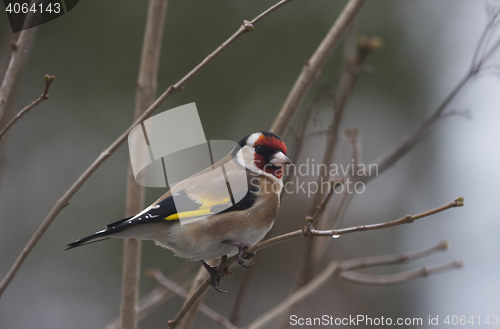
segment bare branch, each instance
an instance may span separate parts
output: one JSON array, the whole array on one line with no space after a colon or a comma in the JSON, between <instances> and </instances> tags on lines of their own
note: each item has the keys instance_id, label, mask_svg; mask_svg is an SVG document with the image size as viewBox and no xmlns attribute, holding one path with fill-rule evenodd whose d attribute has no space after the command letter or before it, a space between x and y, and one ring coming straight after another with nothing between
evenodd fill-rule
<instances>
[{"instance_id":1,"label":"bare branch","mask_svg":"<svg viewBox=\"0 0 500 329\"><path fill-rule=\"evenodd\" d=\"M168 99L175 93L182 90L185 84L193 78L205 67L218 56L242 35L251 31L242 25L235 34L234 34L192 70L176 83L168 88L129 128L108 147L97 158L73 184L56 203L41 224L22 251L0 285L0 298L3 293L21 266L28 255L60 212L64 208L69 204L69 201L73 196L88 179L118 148L127 138L130 131L136 126L149 117ZM276 4L280 6L273 6L273 11L292 0L283 0ZM257 21L252 21L253 25Z\"/></svg>"},{"instance_id":2,"label":"bare branch","mask_svg":"<svg viewBox=\"0 0 500 329\"><path fill-rule=\"evenodd\" d=\"M253 25L257 23L270 14L282 6L286 4L292 0L282 0L277 3L269 8L265 11L253 19L250 23Z\"/></svg>"},{"instance_id":3,"label":"bare branch","mask_svg":"<svg viewBox=\"0 0 500 329\"><path fill-rule=\"evenodd\" d=\"M172 328L176 328L181 322L185 316L188 312L205 293L206 291L210 286L206 280L205 280L195 293L189 298L178 313L173 320L169 321L168 321L167 325Z\"/></svg>"},{"instance_id":4,"label":"bare branch","mask_svg":"<svg viewBox=\"0 0 500 329\"><path fill-rule=\"evenodd\" d=\"M44 80L46 84L44 90L44 91L40 97L29 105L25 107L19 112L17 114L0 132L0 140L4 138L4 136L9 129L25 114L36 106L43 101L48 99L49 97L48 92L51 84L54 80L56 76L51 76L45 75Z\"/></svg>"},{"instance_id":5,"label":"bare branch","mask_svg":"<svg viewBox=\"0 0 500 329\"><path fill-rule=\"evenodd\" d=\"M442 113L455 98L466 84L468 83L472 76L468 74L460 81L448 96L440 105L433 114L416 127L395 146L387 152L372 162L377 165L378 171L379 174L387 169L400 159L414 147L429 131L434 125L442 117ZM360 179L365 182L370 180L376 176L365 176Z\"/></svg>"},{"instance_id":6,"label":"bare branch","mask_svg":"<svg viewBox=\"0 0 500 329\"><path fill-rule=\"evenodd\" d=\"M139 322L141 320L167 301L174 297L176 295L171 291L162 286L158 286L145 296L140 299L138 304L137 317ZM108 324L104 329L121 329L121 315Z\"/></svg>"},{"instance_id":7,"label":"bare branch","mask_svg":"<svg viewBox=\"0 0 500 329\"><path fill-rule=\"evenodd\" d=\"M170 299L176 295L170 290L160 285L155 288L148 294L139 300L137 313L138 321L140 321L146 317ZM176 270L174 274L170 276L170 280L174 282L180 282L180 287L187 287L191 281L190 275L196 264L192 262L185 262L180 268ZM121 329L121 317L119 316L106 326L106 329ZM146 275L149 273L147 270Z\"/></svg>"},{"instance_id":8,"label":"bare branch","mask_svg":"<svg viewBox=\"0 0 500 329\"><path fill-rule=\"evenodd\" d=\"M463 205L464 198L460 197L447 204L420 214L411 216L409 215L396 220L377 224L366 225L347 228L334 230L325 230L319 231L312 228L308 234L307 225L304 229L290 232L279 236L262 241L247 249L248 254L271 246L282 242L302 236L304 236L304 232L308 236L338 236L351 233L370 230L381 229L396 226L398 225L411 223L418 219L424 218L451 208L464 206ZM235 263L237 257L233 255L224 265Z\"/></svg>"},{"instance_id":9,"label":"bare branch","mask_svg":"<svg viewBox=\"0 0 500 329\"><path fill-rule=\"evenodd\" d=\"M498 7L488 9L489 19L481 36L472 59L470 69L458 83L446 98L435 110L431 115L409 133L396 145L373 161L378 167L378 173L381 173L391 166L414 147L430 130L438 121L449 116L446 112L450 105L469 82L471 82L481 71L485 69L484 65L495 51L496 52L500 47L500 36L491 46L489 41L494 31L494 27L500 24L500 17L498 14ZM364 176L361 181L367 182L375 176Z\"/></svg>"},{"instance_id":10,"label":"bare branch","mask_svg":"<svg viewBox=\"0 0 500 329\"><path fill-rule=\"evenodd\" d=\"M400 263L404 263L423 258L430 256L438 252L447 250L449 248L449 244L446 240L441 242L434 246L418 251L393 255L389 255L365 257L348 260L339 262L339 271L351 271L357 269L379 266L392 265Z\"/></svg>"},{"instance_id":11,"label":"bare branch","mask_svg":"<svg viewBox=\"0 0 500 329\"><path fill-rule=\"evenodd\" d=\"M276 317L278 316L288 309L288 308L311 294L329 280L338 269L338 265L332 261L324 270L308 283L304 286L299 289L276 306L249 324L245 329L255 329L260 328Z\"/></svg>"},{"instance_id":12,"label":"bare branch","mask_svg":"<svg viewBox=\"0 0 500 329\"><path fill-rule=\"evenodd\" d=\"M281 136L284 136L290 125L295 115L314 82L318 77L322 68L338 44L341 38L348 27L353 21L361 9L366 0L349 0L349 1L327 34L310 59L307 61L288 96L283 106L277 116L270 130Z\"/></svg>"},{"instance_id":13,"label":"bare branch","mask_svg":"<svg viewBox=\"0 0 500 329\"><path fill-rule=\"evenodd\" d=\"M328 164L333 163L340 135L340 127L345 111L347 101L353 90L358 76L358 68L361 64L359 61L361 58L356 50L355 41L355 29L352 24L346 31L346 38L344 42L344 66L339 83L339 89L334 100L333 109L334 114L332 122L327 131L326 138L326 144L321 164ZM323 197L324 193L316 193L313 197L310 204L309 213L311 213ZM320 184L329 178L326 170L320 173L317 180ZM354 51L351 50L354 46Z\"/></svg>"},{"instance_id":14,"label":"bare branch","mask_svg":"<svg viewBox=\"0 0 500 329\"><path fill-rule=\"evenodd\" d=\"M0 123L5 113L8 100L10 96L20 68L27 54L28 47L36 32L37 28L32 28L21 31L16 43L13 43L11 48L13 51L0 88ZM34 19L36 15L28 15L25 24L30 20Z\"/></svg>"},{"instance_id":15,"label":"bare branch","mask_svg":"<svg viewBox=\"0 0 500 329\"><path fill-rule=\"evenodd\" d=\"M166 13L167 4L167 0L150 0L147 15L145 33L143 41L141 60L137 84L134 117L136 121L146 110L153 103L156 91L158 66ZM122 295L120 311L121 315L121 329L136 329L138 322L138 308L142 242L140 239L125 239L123 248ZM128 166L127 177L126 217L129 217L140 212L145 207L145 187L138 185L135 180L130 162Z\"/></svg>"},{"instance_id":16,"label":"bare branch","mask_svg":"<svg viewBox=\"0 0 500 329\"><path fill-rule=\"evenodd\" d=\"M189 294L188 294L187 290L183 288L174 282L163 276L163 274L158 270L151 270L150 273L153 278L159 283L176 294L183 298L187 298ZM232 324L229 320L202 303L200 303L199 307L199 311L204 314L211 319L228 329L237 329L238 327Z\"/></svg>"},{"instance_id":17,"label":"bare branch","mask_svg":"<svg viewBox=\"0 0 500 329\"><path fill-rule=\"evenodd\" d=\"M324 198L319 204L316 208L316 210L313 216L312 217L308 216L307 215L306 220L308 223L307 228L312 229L313 227L317 222L320 217L324 212L326 208L327 205L334 194L337 187L343 184L345 180L333 180L333 178L330 182L330 186L329 190L327 194Z\"/></svg>"},{"instance_id":18,"label":"bare branch","mask_svg":"<svg viewBox=\"0 0 500 329\"><path fill-rule=\"evenodd\" d=\"M345 192L341 194L340 200L337 204L333 216L328 220L328 224L333 228L337 227L341 219L345 213L351 202L355 194ZM347 130L346 135L351 145L351 156L353 160L353 165L355 169L361 162L361 154L359 143L359 134L357 130ZM322 256L328 244L331 240L328 239L324 240L317 240L314 251L312 256L316 258L316 264ZM355 172L355 176L348 177L349 179L355 181L358 179L357 172Z\"/></svg>"},{"instance_id":19,"label":"bare branch","mask_svg":"<svg viewBox=\"0 0 500 329\"><path fill-rule=\"evenodd\" d=\"M180 324L179 329L190 329L194 322L197 316L198 310L204 299L207 291L199 298L187 313L184 319ZM199 266L198 271L194 279L192 280L189 293L185 295L185 304L189 300L192 295L196 293L197 289L207 280L207 272L203 266ZM216 260L212 260L208 262L211 266L216 266L219 262Z\"/></svg>"},{"instance_id":20,"label":"bare branch","mask_svg":"<svg viewBox=\"0 0 500 329\"><path fill-rule=\"evenodd\" d=\"M252 247L248 248L247 252L251 253L285 241L302 236L306 233L306 236L338 236L351 233L370 230L381 229L396 226L398 225L411 223L414 221L437 213L451 208L463 206L463 198L459 197L454 201L442 206L426 212L414 216L409 215L396 220L377 224L366 225L341 229L335 230L326 230L320 231L313 229L308 233L307 226L302 230L293 231L279 236L262 241ZM231 264L236 261L236 257L232 256L224 265Z\"/></svg>"},{"instance_id":21,"label":"bare branch","mask_svg":"<svg viewBox=\"0 0 500 329\"><path fill-rule=\"evenodd\" d=\"M304 144L308 135L306 135L306 130L307 126L310 121L315 109L325 97L333 98L333 88L328 83L321 92L316 95L305 111L304 118L300 120L300 125L299 127L295 144L295 149L293 153L292 163L297 163L298 159L300 155ZM287 181L292 177L289 175L287 175L286 179Z\"/></svg>"},{"instance_id":22,"label":"bare branch","mask_svg":"<svg viewBox=\"0 0 500 329\"><path fill-rule=\"evenodd\" d=\"M399 219L383 223L373 224L341 229L325 230L316 230L312 229L310 232L310 235L321 236L328 236L337 237L341 235L356 232L362 231L382 229L399 225L412 223L416 220L438 213L451 208L463 206L463 199L464 198L460 197L447 204L437 208L425 212L420 214L414 215L408 215Z\"/></svg>"},{"instance_id":23,"label":"bare branch","mask_svg":"<svg viewBox=\"0 0 500 329\"><path fill-rule=\"evenodd\" d=\"M320 273L305 285L273 308L259 317L247 326L245 329L255 329L260 328L284 312L299 301L305 298L314 292L336 274L343 279L356 283L373 284L392 284L438 273L463 266L462 262L456 261L446 264L398 273L384 276L380 275L368 275L347 271L351 269L372 266L393 264L428 256L447 247L447 243L442 242L436 246L418 252L410 253L406 256L398 255L390 255L356 259L340 262L332 262Z\"/></svg>"},{"instance_id":24,"label":"bare branch","mask_svg":"<svg viewBox=\"0 0 500 329\"><path fill-rule=\"evenodd\" d=\"M345 271L338 274L339 277L352 283L368 285L382 285L395 284L430 275L440 273L446 271L463 267L463 262L455 260L449 263L433 266L425 266L421 268L393 274L381 275L375 275L365 274L349 271Z\"/></svg>"},{"instance_id":25,"label":"bare branch","mask_svg":"<svg viewBox=\"0 0 500 329\"><path fill-rule=\"evenodd\" d=\"M414 147L434 126L439 121L451 115L460 114L459 111L451 111L446 112L450 105L464 88L480 71L485 69L484 64L489 58L500 46L500 38L486 50L495 27L500 23L498 7L493 8L488 8L489 17L473 56L469 70L440 105L436 108L432 114L403 138L399 143L377 158L373 162L378 167L377 174L382 173L400 159ZM376 176L368 176L362 177L360 181L367 182Z\"/></svg>"}]
</instances>

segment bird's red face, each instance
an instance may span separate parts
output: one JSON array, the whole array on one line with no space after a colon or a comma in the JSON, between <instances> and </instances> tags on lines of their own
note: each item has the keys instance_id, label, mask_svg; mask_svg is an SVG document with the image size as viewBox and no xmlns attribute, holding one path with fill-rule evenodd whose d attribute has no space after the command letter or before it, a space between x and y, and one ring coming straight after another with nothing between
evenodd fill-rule
<instances>
[{"instance_id":1,"label":"bird's red face","mask_svg":"<svg viewBox=\"0 0 500 329\"><path fill-rule=\"evenodd\" d=\"M286 156L287 149L285 144L277 135L270 133L262 133L255 141L253 145L255 151L254 156L254 163L256 167L274 176L279 179L282 177L284 164L290 164L291 162Z\"/></svg>"}]
</instances>

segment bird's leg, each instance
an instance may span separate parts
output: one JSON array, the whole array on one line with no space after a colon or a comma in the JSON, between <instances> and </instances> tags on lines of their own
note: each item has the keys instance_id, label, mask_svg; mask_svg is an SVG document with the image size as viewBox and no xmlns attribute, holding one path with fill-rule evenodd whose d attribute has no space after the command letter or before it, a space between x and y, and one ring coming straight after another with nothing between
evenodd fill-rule
<instances>
[{"instance_id":1,"label":"bird's leg","mask_svg":"<svg viewBox=\"0 0 500 329\"><path fill-rule=\"evenodd\" d=\"M245 265L244 263L244 259L250 259L256 255L256 252L248 253L246 251L251 245L244 243L230 240L226 240L222 242L224 243L233 246L237 248L238 248L238 256L237 261L240 266L247 268L248 268L254 265Z\"/></svg>"},{"instance_id":2,"label":"bird's leg","mask_svg":"<svg viewBox=\"0 0 500 329\"><path fill-rule=\"evenodd\" d=\"M220 284L222 275L217 275L217 266L212 266L202 260L203 261L201 261L204 267L210 275L210 277L207 281L215 290L222 293L226 293L227 291L220 290L217 286Z\"/></svg>"}]
</instances>

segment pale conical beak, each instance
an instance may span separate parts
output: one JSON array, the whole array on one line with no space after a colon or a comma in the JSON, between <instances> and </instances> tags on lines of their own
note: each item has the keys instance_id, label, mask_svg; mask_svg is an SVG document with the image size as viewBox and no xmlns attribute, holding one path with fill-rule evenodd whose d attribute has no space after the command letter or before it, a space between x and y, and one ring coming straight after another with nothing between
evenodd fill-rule
<instances>
[{"instance_id":1,"label":"pale conical beak","mask_svg":"<svg viewBox=\"0 0 500 329\"><path fill-rule=\"evenodd\" d=\"M281 151L274 154L270 161L270 164L275 165L291 164L292 163L290 159L282 152Z\"/></svg>"}]
</instances>

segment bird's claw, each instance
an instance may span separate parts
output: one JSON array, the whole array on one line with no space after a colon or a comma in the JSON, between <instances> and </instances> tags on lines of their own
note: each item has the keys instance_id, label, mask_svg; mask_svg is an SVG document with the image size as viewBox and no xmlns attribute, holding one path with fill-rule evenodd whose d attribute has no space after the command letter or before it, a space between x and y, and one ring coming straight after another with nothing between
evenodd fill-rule
<instances>
[{"instance_id":1,"label":"bird's claw","mask_svg":"<svg viewBox=\"0 0 500 329\"><path fill-rule=\"evenodd\" d=\"M244 259L249 259L255 256L255 252L252 253L254 254L250 256L246 256L250 254L244 254L244 251L240 251L238 255L237 262L239 265L245 268L249 268L253 266L254 264L247 265L244 263Z\"/></svg>"},{"instance_id":2,"label":"bird's claw","mask_svg":"<svg viewBox=\"0 0 500 329\"><path fill-rule=\"evenodd\" d=\"M207 279L207 281L217 292L222 293L227 293L227 291L223 290L221 290L221 289L216 286L218 285L214 285L209 281Z\"/></svg>"},{"instance_id":3,"label":"bird's claw","mask_svg":"<svg viewBox=\"0 0 500 329\"><path fill-rule=\"evenodd\" d=\"M222 275L217 274L217 266L212 266L207 263L203 260L202 263L205 268L210 275L211 276L207 279L207 283L211 285L215 290L221 293L226 293L227 291L222 290L217 287L221 282Z\"/></svg>"},{"instance_id":4,"label":"bird's claw","mask_svg":"<svg viewBox=\"0 0 500 329\"><path fill-rule=\"evenodd\" d=\"M244 264L244 260L247 260L252 258L257 254L254 252L249 253L245 251L252 246L250 245L245 243L233 241L231 240L227 240L223 242L230 245L231 245L237 248L238 248L238 252L237 263L241 266L245 268L249 268L253 266L253 264L249 265Z\"/></svg>"}]
</instances>

